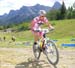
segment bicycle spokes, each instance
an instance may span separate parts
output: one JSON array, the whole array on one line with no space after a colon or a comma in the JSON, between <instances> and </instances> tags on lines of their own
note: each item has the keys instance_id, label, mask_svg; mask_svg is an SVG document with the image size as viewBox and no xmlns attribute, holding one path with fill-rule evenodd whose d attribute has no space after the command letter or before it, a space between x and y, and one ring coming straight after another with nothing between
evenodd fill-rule
<instances>
[{"instance_id":1,"label":"bicycle spokes","mask_svg":"<svg viewBox=\"0 0 75 68\"><path fill-rule=\"evenodd\" d=\"M57 63L58 59L58 53L55 45L54 42L51 41L47 43L45 51L46 51L46 55L50 63L55 64Z\"/></svg>"}]
</instances>

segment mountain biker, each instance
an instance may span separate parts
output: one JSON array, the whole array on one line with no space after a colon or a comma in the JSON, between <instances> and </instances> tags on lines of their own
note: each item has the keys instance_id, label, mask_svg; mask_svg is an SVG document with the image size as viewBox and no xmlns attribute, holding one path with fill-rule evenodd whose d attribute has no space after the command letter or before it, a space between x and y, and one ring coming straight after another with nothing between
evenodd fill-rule
<instances>
[{"instance_id":1,"label":"mountain biker","mask_svg":"<svg viewBox=\"0 0 75 68\"><path fill-rule=\"evenodd\" d=\"M37 32L37 30L41 29L40 25L44 24L48 26L50 30L51 29L53 29L55 28L51 25L46 17L46 11L44 10L40 10L39 12L39 16L36 17L32 20L31 25L31 30L33 34L34 38L34 45L37 45L37 42L41 37L43 42L43 33L41 32Z\"/></svg>"}]
</instances>

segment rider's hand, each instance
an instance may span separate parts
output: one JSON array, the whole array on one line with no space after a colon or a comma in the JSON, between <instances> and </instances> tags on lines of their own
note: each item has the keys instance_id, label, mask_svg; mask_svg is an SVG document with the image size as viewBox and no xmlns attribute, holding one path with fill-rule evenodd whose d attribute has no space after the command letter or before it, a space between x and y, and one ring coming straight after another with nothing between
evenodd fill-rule
<instances>
[{"instance_id":1,"label":"rider's hand","mask_svg":"<svg viewBox=\"0 0 75 68\"><path fill-rule=\"evenodd\" d=\"M50 26L49 30L53 30L56 29L52 26Z\"/></svg>"}]
</instances>

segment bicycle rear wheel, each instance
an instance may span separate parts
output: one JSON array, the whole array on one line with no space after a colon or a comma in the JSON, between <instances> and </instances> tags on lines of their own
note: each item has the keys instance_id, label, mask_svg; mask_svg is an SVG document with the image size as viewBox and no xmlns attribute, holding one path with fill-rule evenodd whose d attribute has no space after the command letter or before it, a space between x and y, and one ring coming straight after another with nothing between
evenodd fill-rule
<instances>
[{"instance_id":1,"label":"bicycle rear wheel","mask_svg":"<svg viewBox=\"0 0 75 68\"><path fill-rule=\"evenodd\" d=\"M45 53L50 64L51 62L52 65L56 65L58 63L59 59L59 55L58 50L54 42L50 40L48 40L46 46Z\"/></svg>"},{"instance_id":2,"label":"bicycle rear wheel","mask_svg":"<svg viewBox=\"0 0 75 68\"><path fill-rule=\"evenodd\" d=\"M40 48L35 45L33 45L33 51L35 58L35 59L39 60L41 54L41 50L39 49Z\"/></svg>"}]
</instances>

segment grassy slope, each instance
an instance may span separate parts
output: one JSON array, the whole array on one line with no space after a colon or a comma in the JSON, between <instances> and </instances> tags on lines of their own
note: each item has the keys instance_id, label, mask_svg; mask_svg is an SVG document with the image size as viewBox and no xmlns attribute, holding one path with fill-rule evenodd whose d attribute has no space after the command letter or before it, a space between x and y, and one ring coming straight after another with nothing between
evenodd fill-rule
<instances>
[{"instance_id":1,"label":"grassy slope","mask_svg":"<svg viewBox=\"0 0 75 68\"><path fill-rule=\"evenodd\" d=\"M52 24L56 24L54 25L55 29L55 30L49 34L47 35L51 38L56 39L71 38L75 38L75 20L73 19L71 20L65 20L55 21L51 21ZM4 33L0 32L0 37L7 36L5 37L9 38L13 35L15 35L17 38L17 40L32 40L33 38L31 31L20 31L22 32L10 33ZM18 28L18 27L17 26L17 28Z\"/></svg>"},{"instance_id":2,"label":"grassy slope","mask_svg":"<svg viewBox=\"0 0 75 68\"><path fill-rule=\"evenodd\" d=\"M72 20L66 20L54 21L52 22L56 24L55 26L55 30L51 35L52 38L58 38L56 39L63 38L74 38L75 36L75 20L74 19Z\"/></svg>"},{"instance_id":3,"label":"grassy slope","mask_svg":"<svg viewBox=\"0 0 75 68\"><path fill-rule=\"evenodd\" d=\"M71 20L64 20L56 21L52 21L50 22L56 25L54 25L55 29L55 30L49 34L48 35L50 38L57 39L70 38L75 38L75 20L73 19ZM22 33L23 35L26 39L27 41L27 39L31 39L32 37L31 31L26 31Z\"/></svg>"},{"instance_id":4,"label":"grassy slope","mask_svg":"<svg viewBox=\"0 0 75 68\"><path fill-rule=\"evenodd\" d=\"M56 39L60 40L56 43L59 45L62 43L75 43L75 42L71 42L71 40L70 42L71 38L75 38L75 20L74 19L70 20L64 20L56 21L52 21L50 22L56 25L54 25L55 29L52 33L48 34L48 38L49 37L52 39ZM2 42L0 42L2 45L0 45L0 46L5 47L6 44L6 47L16 47L11 45L16 45L13 43L9 43L11 44L7 43L7 41L11 41L11 37L14 35L15 36L17 41L21 42L22 40L22 42L25 41L33 41L33 36L31 32L32 31L20 31L22 32L8 33L4 33L0 32L0 37L6 36L7 40L6 38L6 43ZM25 46L20 45L23 47ZM19 47L21 46L16 46ZM11 46L8 46L9 45Z\"/></svg>"}]
</instances>

